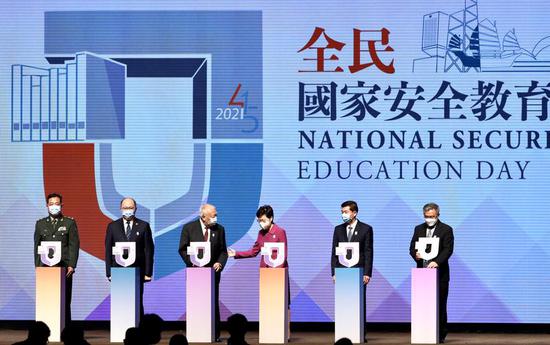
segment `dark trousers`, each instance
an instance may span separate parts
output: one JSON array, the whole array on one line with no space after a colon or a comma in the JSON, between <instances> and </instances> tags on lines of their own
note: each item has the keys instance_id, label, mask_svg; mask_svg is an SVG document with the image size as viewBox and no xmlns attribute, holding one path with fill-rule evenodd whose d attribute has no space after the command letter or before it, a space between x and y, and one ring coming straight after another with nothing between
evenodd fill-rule
<instances>
[{"instance_id":1,"label":"dark trousers","mask_svg":"<svg viewBox=\"0 0 550 345\"><path fill-rule=\"evenodd\" d=\"M447 324L447 304L449 289L449 281L439 281L439 335L440 339L444 339L448 333Z\"/></svg>"},{"instance_id":2,"label":"dark trousers","mask_svg":"<svg viewBox=\"0 0 550 345\"><path fill-rule=\"evenodd\" d=\"M220 317L219 296L219 286L221 278L221 272L215 272L215 297L214 295L215 303L215 327L214 325L215 331L215 339L218 339L220 336Z\"/></svg>"},{"instance_id":3,"label":"dark trousers","mask_svg":"<svg viewBox=\"0 0 550 345\"><path fill-rule=\"evenodd\" d=\"M367 309L366 306L366 293L367 287L364 283L363 285L363 289L364 301L363 308L364 326L364 338L367 339L367 331L366 314Z\"/></svg>"},{"instance_id":4,"label":"dark trousers","mask_svg":"<svg viewBox=\"0 0 550 345\"><path fill-rule=\"evenodd\" d=\"M140 282L140 308L139 318L140 322L143 318L144 314L143 298L144 294L144 277L140 274L141 275Z\"/></svg>"},{"instance_id":5,"label":"dark trousers","mask_svg":"<svg viewBox=\"0 0 550 345\"><path fill-rule=\"evenodd\" d=\"M69 325L70 325L71 321L72 321L71 314L71 307L72 293L73 277L74 273L67 277L66 276L65 285L65 327Z\"/></svg>"}]
</instances>

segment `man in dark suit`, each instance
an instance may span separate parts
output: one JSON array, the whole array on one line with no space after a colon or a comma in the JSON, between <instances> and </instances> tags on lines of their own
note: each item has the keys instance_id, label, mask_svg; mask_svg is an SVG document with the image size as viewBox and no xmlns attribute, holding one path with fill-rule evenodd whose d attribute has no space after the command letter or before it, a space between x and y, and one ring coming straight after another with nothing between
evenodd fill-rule
<instances>
[{"instance_id":1,"label":"man in dark suit","mask_svg":"<svg viewBox=\"0 0 550 345\"><path fill-rule=\"evenodd\" d=\"M122 217L108 224L105 239L105 253L106 275L110 281L111 275L111 267L120 267L112 253L112 248L116 242L136 242L136 261L129 267L140 267L140 272L141 293L140 300L140 315L142 318L144 314L143 301L143 293L144 283L151 281L153 273L154 251L154 243L152 237L152 232L149 223L141 220L135 217L137 206L134 199L127 197L122 200L120 206Z\"/></svg>"},{"instance_id":2,"label":"man in dark suit","mask_svg":"<svg viewBox=\"0 0 550 345\"><path fill-rule=\"evenodd\" d=\"M217 223L217 209L212 205L206 204L201 206L199 219L184 225L181 234L179 246L179 253L187 267L194 267L187 252L187 248L191 242L209 242L211 250L211 261L204 267L213 267L215 271L215 338L216 342L220 342L220 320L219 297L219 288L221 273L225 265L228 258L224 227Z\"/></svg>"},{"instance_id":3,"label":"man in dark suit","mask_svg":"<svg viewBox=\"0 0 550 345\"><path fill-rule=\"evenodd\" d=\"M340 264L336 253L336 249L340 242L359 242L359 262L354 267L359 267L363 268L363 274L364 292L366 295L366 285L371 281L373 266L373 228L368 224L361 222L357 219L358 209L358 204L354 201L346 201L340 205L343 223L335 227L333 235L331 266L331 270L333 281L335 278L335 268L344 266ZM367 341L365 330L365 342Z\"/></svg>"},{"instance_id":4,"label":"man in dark suit","mask_svg":"<svg viewBox=\"0 0 550 345\"><path fill-rule=\"evenodd\" d=\"M449 289L450 273L448 261L453 252L454 240L453 229L448 225L439 220L440 211L438 205L434 203L428 203L423 208L425 222L415 227L413 236L410 243L410 255L415 261L418 268L438 268L439 292L439 342L443 343L447 334L447 301ZM438 255L433 259L427 262L420 257L415 248L415 244L421 237L439 237L439 242Z\"/></svg>"}]
</instances>

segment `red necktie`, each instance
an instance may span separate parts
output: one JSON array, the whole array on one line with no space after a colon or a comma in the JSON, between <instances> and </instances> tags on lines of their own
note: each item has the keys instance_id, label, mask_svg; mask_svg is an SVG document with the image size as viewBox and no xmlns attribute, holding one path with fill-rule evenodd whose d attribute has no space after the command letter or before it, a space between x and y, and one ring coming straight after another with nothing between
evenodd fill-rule
<instances>
[{"instance_id":1,"label":"red necktie","mask_svg":"<svg viewBox=\"0 0 550 345\"><path fill-rule=\"evenodd\" d=\"M208 239L208 229L206 229L204 233L204 241L206 241L207 243Z\"/></svg>"}]
</instances>

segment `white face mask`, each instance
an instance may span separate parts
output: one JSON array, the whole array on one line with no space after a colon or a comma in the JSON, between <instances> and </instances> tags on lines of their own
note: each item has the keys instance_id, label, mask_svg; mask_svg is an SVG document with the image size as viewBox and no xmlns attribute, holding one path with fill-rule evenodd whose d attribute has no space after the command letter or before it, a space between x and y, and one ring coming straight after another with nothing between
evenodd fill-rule
<instances>
[{"instance_id":1,"label":"white face mask","mask_svg":"<svg viewBox=\"0 0 550 345\"><path fill-rule=\"evenodd\" d=\"M122 212L122 214L125 219L129 219L133 217L135 213L135 210L133 209L123 209Z\"/></svg>"},{"instance_id":2,"label":"white face mask","mask_svg":"<svg viewBox=\"0 0 550 345\"><path fill-rule=\"evenodd\" d=\"M213 226L217 224L217 215L216 217L210 218L208 225L211 226Z\"/></svg>"},{"instance_id":3,"label":"white face mask","mask_svg":"<svg viewBox=\"0 0 550 345\"><path fill-rule=\"evenodd\" d=\"M429 227L433 227L437 222L437 218L425 218L425 221L428 226Z\"/></svg>"},{"instance_id":4,"label":"white face mask","mask_svg":"<svg viewBox=\"0 0 550 345\"><path fill-rule=\"evenodd\" d=\"M50 205L48 206L48 210L50 214L50 215L55 216L59 214L61 210L61 205Z\"/></svg>"},{"instance_id":5,"label":"white face mask","mask_svg":"<svg viewBox=\"0 0 550 345\"><path fill-rule=\"evenodd\" d=\"M259 223L260 227L264 230L269 230L269 229L271 226L271 222L269 221L263 222L265 221L260 221Z\"/></svg>"},{"instance_id":6,"label":"white face mask","mask_svg":"<svg viewBox=\"0 0 550 345\"><path fill-rule=\"evenodd\" d=\"M353 220L351 213L343 213L341 214L342 218L342 221L345 223L351 223Z\"/></svg>"}]
</instances>

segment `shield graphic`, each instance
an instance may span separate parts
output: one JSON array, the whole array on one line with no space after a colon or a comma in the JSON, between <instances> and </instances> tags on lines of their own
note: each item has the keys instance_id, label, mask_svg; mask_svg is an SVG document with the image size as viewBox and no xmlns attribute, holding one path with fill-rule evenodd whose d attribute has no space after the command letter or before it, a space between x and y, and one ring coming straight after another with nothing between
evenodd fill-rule
<instances>
[{"instance_id":1,"label":"shield graphic","mask_svg":"<svg viewBox=\"0 0 550 345\"><path fill-rule=\"evenodd\" d=\"M280 242L266 242L261 249L261 254L265 263L270 267L277 267L283 264L285 259L285 250L284 243Z\"/></svg>"},{"instance_id":2,"label":"shield graphic","mask_svg":"<svg viewBox=\"0 0 550 345\"><path fill-rule=\"evenodd\" d=\"M211 259L211 247L209 242L191 242L189 247L187 247L187 252L190 257L191 262L196 266L203 267L209 263Z\"/></svg>"},{"instance_id":3,"label":"shield graphic","mask_svg":"<svg viewBox=\"0 0 550 345\"><path fill-rule=\"evenodd\" d=\"M112 252L115 257L115 261L122 267L128 267L134 264L136 259L136 242L116 242L112 249Z\"/></svg>"},{"instance_id":4,"label":"shield graphic","mask_svg":"<svg viewBox=\"0 0 550 345\"><path fill-rule=\"evenodd\" d=\"M42 142L44 190L62 193L66 202L64 211L78 221L82 250L101 260L104 256L103 232L106 224L119 216L119 203L124 195L138 196L138 217L150 223L158 252L164 253L155 260L155 276L161 278L182 268L182 262L172 244L179 238L182 225L197 216L200 204L206 202L216 205L223 224L227 229L227 241L229 245L240 239L252 225L252 221L238 215L255 213L261 191L263 153L262 132L262 11L136 11L102 11L64 12L45 12L44 51L49 66L12 65L12 141ZM40 90L40 113L26 113L34 99L18 93L30 79ZM226 50L227 32L239 32L239 39L232 40L237 46ZM239 119L217 118L216 114L232 113L238 106ZM102 27L96 35L72 35L92 27ZM233 99L240 88L243 99ZM161 85L168 87L154 95ZM203 41L205 35L214 39ZM167 115L166 108L174 112Z\"/></svg>"},{"instance_id":5,"label":"shield graphic","mask_svg":"<svg viewBox=\"0 0 550 345\"><path fill-rule=\"evenodd\" d=\"M339 242L339 243L335 250L335 253L338 257L339 263L346 267L352 267L359 263L359 242ZM348 258L348 253L351 252L350 258Z\"/></svg>"},{"instance_id":6,"label":"shield graphic","mask_svg":"<svg viewBox=\"0 0 550 345\"><path fill-rule=\"evenodd\" d=\"M37 252L40 256L41 262L46 265L51 267L56 265L60 263L61 259L61 241L42 241L38 247Z\"/></svg>"},{"instance_id":7,"label":"shield graphic","mask_svg":"<svg viewBox=\"0 0 550 345\"><path fill-rule=\"evenodd\" d=\"M428 261L433 259L437 257L439 249L439 245L440 239L437 237L420 237L415 244L415 248L420 255L421 259Z\"/></svg>"}]
</instances>

